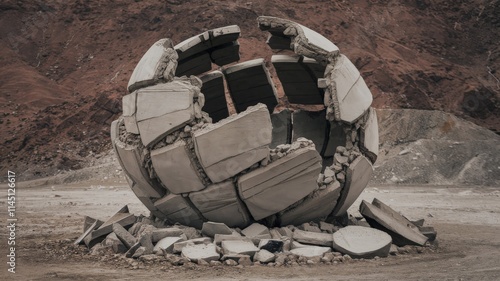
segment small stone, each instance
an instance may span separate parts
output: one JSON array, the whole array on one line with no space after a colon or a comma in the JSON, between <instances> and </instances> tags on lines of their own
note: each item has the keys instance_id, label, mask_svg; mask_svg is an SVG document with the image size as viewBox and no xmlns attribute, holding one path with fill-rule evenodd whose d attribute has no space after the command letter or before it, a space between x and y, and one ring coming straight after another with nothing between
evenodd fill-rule
<instances>
[{"instance_id":1,"label":"small stone","mask_svg":"<svg viewBox=\"0 0 500 281\"><path fill-rule=\"evenodd\" d=\"M228 259L224 261L224 264L230 266L235 266L239 264L235 261L231 259Z\"/></svg>"},{"instance_id":2,"label":"small stone","mask_svg":"<svg viewBox=\"0 0 500 281\"><path fill-rule=\"evenodd\" d=\"M146 247L142 246L138 248L133 255L132 258L138 258L144 254L146 253Z\"/></svg>"},{"instance_id":3,"label":"small stone","mask_svg":"<svg viewBox=\"0 0 500 281\"><path fill-rule=\"evenodd\" d=\"M239 258L238 263L240 265L247 266L251 266L252 264L252 262L249 256L243 256Z\"/></svg>"},{"instance_id":4,"label":"small stone","mask_svg":"<svg viewBox=\"0 0 500 281\"><path fill-rule=\"evenodd\" d=\"M218 261L213 260L209 262L209 265L212 266L219 266L223 264L219 261Z\"/></svg>"},{"instance_id":5,"label":"small stone","mask_svg":"<svg viewBox=\"0 0 500 281\"><path fill-rule=\"evenodd\" d=\"M198 265L203 266L208 266L209 264L208 262L202 259L199 259L197 262Z\"/></svg>"},{"instance_id":6,"label":"small stone","mask_svg":"<svg viewBox=\"0 0 500 281\"><path fill-rule=\"evenodd\" d=\"M345 182L345 174L342 172L338 173L336 176L338 181L342 183Z\"/></svg>"},{"instance_id":7,"label":"small stone","mask_svg":"<svg viewBox=\"0 0 500 281\"><path fill-rule=\"evenodd\" d=\"M326 177L324 180L324 184L329 184L334 181L334 178L332 177Z\"/></svg>"}]
</instances>

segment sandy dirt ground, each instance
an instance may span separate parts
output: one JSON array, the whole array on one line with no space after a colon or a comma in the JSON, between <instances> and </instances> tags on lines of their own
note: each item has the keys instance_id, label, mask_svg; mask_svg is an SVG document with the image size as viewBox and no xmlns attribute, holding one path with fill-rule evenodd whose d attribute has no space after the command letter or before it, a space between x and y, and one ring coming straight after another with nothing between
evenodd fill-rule
<instances>
[{"instance_id":1,"label":"sandy dirt ground","mask_svg":"<svg viewBox=\"0 0 500 281\"><path fill-rule=\"evenodd\" d=\"M425 218L426 222L437 229L439 245L438 250L399 255L375 260L354 260L343 264L284 267L253 266L249 267L207 267L195 265L173 266L161 263L147 264L111 255L90 255L83 246L75 247L71 243L81 234L84 214L105 220L124 205L128 203L131 213L147 215L147 211L123 182L88 182L79 184L33 187L19 182L17 189L16 274L8 273L6 263L7 228L2 226L0 234L1 252L0 280L185 280L189 279L208 280L375 280L500 280L500 192L498 188L439 186L370 186L350 211L355 214L361 199L370 200L375 196L412 219ZM7 216L6 185L1 185L2 200L0 204L0 215L5 223Z\"/></svg>"}]
</instances>

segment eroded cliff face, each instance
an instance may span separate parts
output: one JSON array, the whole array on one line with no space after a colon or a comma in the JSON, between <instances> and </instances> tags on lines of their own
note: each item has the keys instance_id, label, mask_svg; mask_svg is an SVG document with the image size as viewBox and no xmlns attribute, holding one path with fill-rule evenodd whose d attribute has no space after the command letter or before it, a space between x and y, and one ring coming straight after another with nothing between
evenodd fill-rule
<instances>
[{"instance_id":1,"label":"eroded cliff face","mask_svg":"<svg viewBox=\"0 0 500 281\"><path fill-rule=\"evenodd\" d=\"M499 84L498 80L500 23L497 16L500 11L500 1L411 1L403 4L398 1L359 1L352 3L321 1L272 1L239 1L229 4L224 1L172 1L157 3L114 1L79 1L72 3L57 1L47 4L40 1L4 1L0 6L0 60L2 64L0 71L0 106L2 170L14 167L24 170L27 177L48 175L60 170L76 169L86 165L87 158L110 148L108 127L121 113L121 97L126 94L127 81L145 49L159 38L172 38L175 43L208 29L233 24L239 25L241 29L240 47L241 61L257 57L269 58L272 53L265 43L266 36L257 28L255 20L259 15L270 15L294 20L319 32L338 45L360 70L373 94L373 105L378 108L402 108L435 109L450 112L496 131L500 129L498 106Z\"/></svg>"}]
</instances>

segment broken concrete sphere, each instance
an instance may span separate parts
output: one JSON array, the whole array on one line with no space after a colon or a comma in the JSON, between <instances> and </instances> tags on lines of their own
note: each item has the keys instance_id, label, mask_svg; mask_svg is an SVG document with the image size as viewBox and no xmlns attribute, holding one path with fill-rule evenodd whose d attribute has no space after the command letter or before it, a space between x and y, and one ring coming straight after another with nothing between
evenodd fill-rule
<instances>
[{"instance_id":1,"label":"broken concrete sphere","mask_svg":"<svg viewBox=\"0 0 500 281\"><path fill-rule=\"evenodd\" d=\"M257 19L259 28L270 33L268 43L272 50L288 49L294 51L294 55L273 55L269 63L260 58L226 66L239 60L239 44L240 28L235 25L214 29L192 37L176 45L169 39L160 39L146 52L137 65L128 84L129 93L123 97L123 116L111 124L111 133L113 147L133 192L157 219L204 229L218 241L228 241L225 246L231 245L229 227L245 228L257 222L269 226L297 225L307 222L342 216L363 190L372 176L374 162L378 154L378 126L375 111L370 109L372 95L356 67L332 42L309 28L288 20L264 16ZM182 248L183 255L192 260L210 260L218 254L204 245L190 245ZM290 104L313 105L317 110L294 110L290 108L279 111L275 107L280 103L276 84L280 84ZM253 239L271 239L270 233L260 233L255 226ZM312 256L323 252L321 247L313 247L302 251L309 251ZM170 249L177 238L165 239L166 247ZM275 68L278 77L270 76L269 66ZM264 260L268 260L264 252L258 255ZM210 72L215 66L221 66L220 70Z\"/></svg>"}]
</instances>

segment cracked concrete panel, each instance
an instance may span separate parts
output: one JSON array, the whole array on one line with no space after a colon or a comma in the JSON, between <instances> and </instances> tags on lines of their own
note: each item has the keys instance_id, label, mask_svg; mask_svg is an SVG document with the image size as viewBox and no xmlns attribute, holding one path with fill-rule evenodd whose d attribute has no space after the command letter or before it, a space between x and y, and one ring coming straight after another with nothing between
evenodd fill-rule
<instances>
[{"instance_id":1,"label":"cracked concrete panel","mask_svg":"<svg viewBox=\"0 0 500 281\"><path fill-rule=\"evenodd\" d=\"M340 194L341 188L337 181L337 184L331 184L324 189L313 192L309 197L308 195L302 203L294 208L285 211L279 216L280 226L293 225L297 225L327 217L331 212L335 206Z\"/></svg>"},{"instance_id":2,"label":"cracked concrete panel","mask_svg":"<svg viewBox=\"0 0 500 281\"><path fill-rule=\"evenodd\" d=\"M332 214L334 216L339 216L345 213L349 207L353 204L367 185L369 180L372 178L373 170L372 164L370 162L366 157L360 155L350 164L347 170L346 181L344 186L339 200Z\"/></svg>"},{"instance_id":3,"label":"cracked concrete panel","mask_svg":"<svg viewBox=\"0 0 500 281\"><path fill-rule=\"evenodd\" d=\"M217 47L212 49L210 53L210 55L212 62L219 66L222 66L230 63L235 62L240 60L240 54L239 52L240 46L238 42L232 42Z\"/></svg>"},{"instance_id":4,"label":"cracked concrete panel","mask_svg":"<svg viewBox=\"0 0 500 281\"><path fill-rule=\"evenodd\" d=\"M312 58L324 65L331 62L334 62L339 53L339 50L337 46L323 36L312 30L295 22L289 20L266 16L258 16L259 29L270 32L272 35L291 38L291 47L296 54Z\"/></svg>"},{"instance_id":5,"label":"cracked concrete panel","mask_svg":"<svg viewBox=\"0 0 500 281\"><path fill-rule=\"evenodd\" d=\"M179 195L170 194L156 201L154 205L158 210L166 216L168 220L174 222L178 222L184 225L191 226L201 229L204 219L198 215L198 214L191 206L186 199Z\"/></svg>"},{"instance_id":6,"label":"cracked concrete panel","mask_svg":"<svg viewBox=\"0 0 500 281\"><path fill-rule=\"evenodd\" d=\"M196 208L201 212L204 217L210 221L221 222L230 227L246 227L251 221L250 217L244 205L238 198L234 184L232 180L230 180L218 184L214 184L199 192L193 192L189 194L189 197Z\"/></svg>"},{"instance_id":7,"label":"cracked concrete panel","mask_svg":"<svg viewBox=\"0 0 500 281\"><path fill-rule=\"evenodd\" d=\"M378 155L379 149L379 134L377 117L375 109L370 107L368 118L364 125L361 126L360 142L361 150L365 150L373 164L376 160Z\"/></svg>"},{"instance_id":8,"label":"cracked concrete panel","mask_svg":"<svg viewBox=\"0 0 500 281\"><path fill-rule=\"evenodd\" d=\"M324 90L317 87L317 79L321 77L315 76L317 75L309 65L319 64L313 59L294 56L295 57L284 55L273 55L271 60L276 70L279 79L283 87L285 93L290 103L301 104L324 104Z\"/></svg>"},{"instance_id":9,"label":"cracked concrete panel","mask_svg":"<svg viewBox=\"0 0 500 281\"><path fill-rule=\"evenodd\" d=\"M228 86L229 91L237 112L242 112L249 106L254 105L260 102L266 104L271 114L278 102L275 86L266 67L263 59L256 59L231 66L224 70L224 72Z\"/></svg>"},{"instance_id":10,"label":"cracked concrete panel","mask_svg":"<svg viewBox=\"0 0 500 281\"><path fill-rule=\"evenodd\" d=\"M155 141L181 127L194 119L195 112L194 111L193 100L195 91L193 86L189 86L180 82L173 82L166 84L159 84L151 87L140 89L137 94L137 110L136 117L141 138L144 145L148 146Z\"/></svg>"},{"instance_id":11,"label":"cracked concrete panel","mask_svg":"<svg viewBox=\"0 0 500 281\"><path fill-rule=\"evenodd\" d=\"M291 114L290 110L286 109L278 113L271 114L271 120L273 129L272 130L272 142L270 146L271 149L276 147L281 144L290 144L292 137L292 131Z\"/></svg>"},{"instance_id":12,"label":"cracked concrete panel","mask_svg":"<svg viewBox=\"0 0 500 281\"><path fill-rule=\"evenodd\" d=\"M330 122L329 125L329 131L328 142L326 146L325 150L322 155L324 157L333 157L335 153L338 146L345 146L346 144L346 135L343 128L342 124L339 124L335 122Z\"/></svg>"},{"instance_id":13,"label":"cracked concrete panel","mask_svg":"<svg viewBox=\"0 0 500 281\"><path fill-rule=\"evenodd\" d=\"M155 84L163 78L164 72L169 66L175 68L178 58L177 54L173 49L173 45L170 39L161 39L151 46L141 59L135 68L132 74L127 87L130 92L143 87Z\"/></svg>"},{"instance_id":14,"label":"cracked concrete panel","mask_svg":"<svg viewBox=\"0 0 500 281\"><path fill-rule=\"evenodd\" d=\"M263 147L257 148L252 150L221 161L206 168L204 168L205 172L212 182L217 183L236 175L244 170L261 161L269 156L269 149L267 145Z\"/></svg>"},{"instance_id":15,"label":"cracked concrete panel","mask_svg":"<svg viewBox=\"0 0 500 281\"><path fill-rule=\"evenodd\" d=\"M363 200L359 208L360 212L370 225L387 233L392 237L393 243L399 246L410 245L418 245L423 246L427 242L428 238L422 234L416 231L404 224L399 220L393 217L393 213L388 213L377 207Z\"/></svg>"},{"instance_id":16,"label":"cracked concrete panel","mask_svg":"<svg viewBox=\"0 0 500 281\"><path fill-rule=\"evenodd\" d=\"M175 194L187 193L204 189L204 185L198 176L196 168L192 163L189 155L186 150L186 143L183 139L173 144L151 151L151 159L156 173L162 182L167 188L171 192Z\"/></svg>"},{"instance_id":17,"label":"cracked concrete panel","mask_svg":"<svg viewBox=\"0 0 500 281\"><path fill-rule=\"evenodd\" d=\"M326 140L326 135L328 130L325 111L313 112L300 110L293 112L292 117L292 142L297 140L298 138L303 137L313 141L315 145L317 151L321 154Z\"/></svg>"},{"instance_id":18,"label":"cracked concrete panel","mask_svg":"<svg viewBox=\"0 0 500 281\"><path fill-rule=\"evenodd\" d=\"M325 77L332 83L332 86L327 93L331 95L334 103L338 103L338 108L340 120L348 123L352 123L358 119L370 106L373 98L369 89L355 66L348 58L341 54L329 76Z\"/></svg>"},{"instance_id":19,"label":"cracked concrete panel","mask_svg":"<svg viewBox=\"0 0 500 281\"><path fill-rule=\"evenodd\" d=\"M198 75L211 70L212 66L212 63L209 52L202 52L197 54L179 61L177 68L175 73L177 77L183 76Z\"/></svg>"},{"instance_id":20,"label":"cracked concrete panel","mask_svg":"<svg viewBox=\"0 0 500 281\"><path fill-rule=\"evenodd\" d=\"M240 196L245 203L249 210L255 220L259 220L271 215L282 210L308 195L309 193L318 188L316 180L321 168L320 163L321 159L318 153L312 148L304 148L295 151L276 161L265 167L259 168L241 176L238 180L238 189Z\"/></svg>"},{"instance_id":21,"label":"cracked concrete panel","mask_svg":"<svg viewBox=\"0 0 500 281\"><path fill-rule=\"evenodd\" d=\"M373 99L371 92L361 76L356 83L352 87L345 99L341 101L339 101L340 117L341 120L348 123L352 123L358 119L369 109Z\"/></svg>"},{"instance_id":22,"label":"cracked concrete panel","mask_svg":"<svg viewBox=\"0 0 500 281\"><path fill-rule=\"evenodd\" d=\"M162 197L165 193L165 189L155 185L150 181L148 171L139 163L142 163L141 151L136 147L126 145L118 141L116 147L117 154L122 164L124 170L128 175L148 197L154 198L158 198Z\"/></svg>"},{"instance_id":23,"label":"cracked concrete panel","mask_svg":"<svg viewBox=\"0 0 500 281\"><path fill-rule=\"evenodd\" d=\"M215 124L208 125L206 128L197 131L193 134L193 138L196 154L201 164L212 181L217 182L223 180L218 177L214 178L215 174L219 173L218 169L225 168L222 174L229 172L230 176L234 175L240 171L247 168L265 158L261 153L253 152L253 150L260 149L269 145L272 140L272 127L270 117L265 105L258 104L237 115L229 117ZM232 163L232 158L240 155L245 159L238 159L239 161L246 159L245 163ZM214 165L222 163L223 167L217 165L217 169L209 169ZM232 168L228 170L228 165L236 165L238 169ZM245 156L244 153L250 153ZM254 125L259 123L259 126Z\"/></svg>"},{"instance_id":24,"label":"cracked concrete panel","mask_svg":"<svg viewBox=\"0 0 500 281\"><path fill-rule=\"evenodd\" d=\"M203 108L203 111L207 112L212 119L214 123L218 122L220 120L228 117L229 113L225 95L224 80L222 72L218 71L214 71L201 76L200 78L203 84L201 90L201 91L205 96L205 104Z\"/></svg>"}]
</instances>

